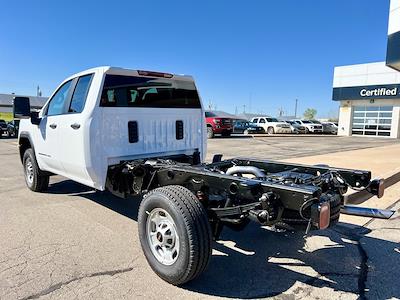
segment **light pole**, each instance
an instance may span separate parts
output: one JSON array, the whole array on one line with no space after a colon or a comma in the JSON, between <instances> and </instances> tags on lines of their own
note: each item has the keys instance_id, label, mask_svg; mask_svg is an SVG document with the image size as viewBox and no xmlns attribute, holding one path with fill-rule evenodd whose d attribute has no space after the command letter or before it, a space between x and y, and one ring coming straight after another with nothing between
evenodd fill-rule
<instances>
[{"instance_id":1,"label":"light pole","mask_svg":"<svg viewBox=\"0 0 400 300\"><path fill-rule=\"evenodd\" d=\"M297 118L297 110L298 104L298 100L296 97L295 102L295 118Z\"/></svg>"}]
</instances>

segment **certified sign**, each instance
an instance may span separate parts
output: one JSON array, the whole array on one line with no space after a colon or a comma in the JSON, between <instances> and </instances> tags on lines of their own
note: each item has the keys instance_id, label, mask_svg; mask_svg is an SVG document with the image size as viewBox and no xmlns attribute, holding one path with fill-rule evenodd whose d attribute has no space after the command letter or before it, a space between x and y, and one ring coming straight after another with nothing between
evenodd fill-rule
<instances>
[{"instance_id":1,"label":"certified sign","mask_svg":"<svg viewBox=\"0 0 400 300\"><path fill-rule=\"evenodd\" d=\"M391 89L383 88L369 89L365 89L365 88L360 91L360 96L363 97L367 97L376 96L374 97L381 96L397 96L398 93L397 92L398 88L396 87Z\"/></svg>"},{"instance_id":2,"label":"certified sign","mask_svg":"<svg viewBox=\"0 0 400 300\"><path fill-rule=\"evenodd\" d=\"M374 99L389 99L398 98L400 101L400 84L394 84L390 85L384 85L386 86L381 85L367 86L347 87L333 88L333 100L341 101L342 100L351 100Z\"/></svg>"}]
</instances>

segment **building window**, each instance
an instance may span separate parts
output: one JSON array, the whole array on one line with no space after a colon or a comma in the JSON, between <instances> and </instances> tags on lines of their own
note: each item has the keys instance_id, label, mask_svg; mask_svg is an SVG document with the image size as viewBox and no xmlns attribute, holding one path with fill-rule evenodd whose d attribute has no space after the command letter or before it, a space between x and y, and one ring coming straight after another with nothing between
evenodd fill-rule
<instances>
[{"instance_id":1,"label":"building window","mask_svg":"<svg viewBox=\"0 0 400 300\"><path fill-rule=\"evenodd\" d=\"M392 117L393 106L354 106L352 120L352 134L355 135L378 136L390 136L391 129Z\"/></svg>"}]
</instances>

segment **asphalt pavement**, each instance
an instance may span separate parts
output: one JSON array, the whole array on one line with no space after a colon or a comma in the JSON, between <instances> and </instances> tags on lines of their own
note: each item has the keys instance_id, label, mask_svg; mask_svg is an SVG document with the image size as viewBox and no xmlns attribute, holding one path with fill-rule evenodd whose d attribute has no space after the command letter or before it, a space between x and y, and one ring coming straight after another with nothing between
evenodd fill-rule
<instances>
[{"instance_id":1,"label":"asphalt pavement","mask_svg":"<svg viewBox=\"0 0 400 300\"><path fill-rule=\"evenodd\" d=\"M400 234L400 202L392 206L396 213L390 221L375 220L364 226L341 224L329 230L317 231L306 237L303 232L276 232L252 224L240 233L224 228L220 240L213 244L213 254L209 267L200 278L181 287L175 287L164 282L155 275L148 265L141 250L137 230L137 210L140 199L119 199L106 192L97 192L59 176L52 177L48 193L33 193L26 188L15 140L2 139L0 146L0 299L136 299L171 298L198 299L219 297L232 298L263 298L274 297L278 299L354 299L366 297L372 299L400 298ZM223 149L237 157L236 152L247 155L247 151L272 159L279 159L286 153L291 155L306 156L308 152L298 145L313 147L312 142L280 139L278 143L294 146L287 152L266 138L262 140L245 139L214 139L209 144L209 157ZM325 139L318 137L321 151L339 151L354 147L370 148L397 142L388 140Z\"/></svg>"}]
</instances>

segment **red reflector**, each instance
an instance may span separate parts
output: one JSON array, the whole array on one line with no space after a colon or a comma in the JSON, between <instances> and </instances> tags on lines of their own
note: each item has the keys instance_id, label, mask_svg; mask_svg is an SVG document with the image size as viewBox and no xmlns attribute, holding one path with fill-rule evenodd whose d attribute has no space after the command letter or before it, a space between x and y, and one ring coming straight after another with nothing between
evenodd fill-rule
<instances>
[{"instance_id":1,"label":"red reflector","mask_svg":"<svg viewBox=\"0 0 400 300\"><path fill-rule=\"evenodd\" d=\"M329 202L325 202L320 204L319 221L319 229L325 229L329 227L330 221L330 206Z\"/></svg>"},{"instance_id":2,"label":"red reflector","mask_svg":"<svg viewBox=\"0 0 400 300\"><path fill-rule=\"evenodd\" d=\"M173 77L173 74L167 73L157 72L151 71L137 70L138 74L142 76L152 76L156 77L171 78Z\"/></svg>"}]
</instances>

